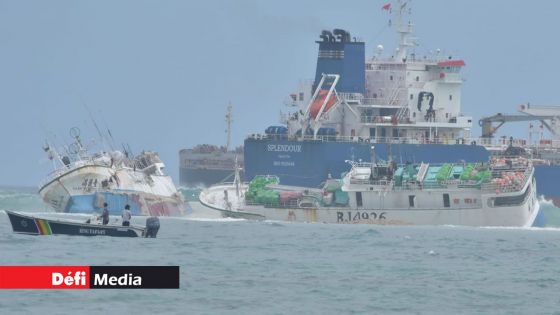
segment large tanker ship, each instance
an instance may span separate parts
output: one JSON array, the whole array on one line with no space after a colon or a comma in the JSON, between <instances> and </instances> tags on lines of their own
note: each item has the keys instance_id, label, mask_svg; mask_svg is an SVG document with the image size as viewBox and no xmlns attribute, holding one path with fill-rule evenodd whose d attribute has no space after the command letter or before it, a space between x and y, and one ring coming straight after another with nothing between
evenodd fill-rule
<instances>
[{"instance_id":1,"label":"large tanker ship","mask_svg":"<svg viewBox=\"0 0 560 315\"><path fill-rule=\"evenodd\" d=\"M444 53L439 49L424 55L417 52L418 41L413 35L413 24L406 19L411 12L409 2L400 0L384 7L390 15L389 24L400 38L396 49L387 53L382 45L377 46L373 55L366 58L365 44L343 29L325 30L319 35L317 63L314 79L301 82L296 90L285 102L289 109L282 116L281 124L267 128L263 134L251 134L244 140L244 179L248 181L259 175L277 175L282 184L318 188L328 177L338 178L349 169L345 160L369 162L372 145L380 158L405 163L434 163L457 162L471 163L487 161L491 154L502 153L512 144L528 147L528 141L490 137L474 138L471 134L474 118L463 113L461 106L462 77L461 70L467 65L464 60ZM553 183L560 174L560 154L553 148L560 143L545 140L526 150L540 161L534 161L538 193L560 202L560 192ZM524 115L536 115L525 111ZM554 125L554 118L549 125Z\"/></svg>"},{"instance_id":2,"label":"large tanker ship","mask_svg":"<svg viewBox=\"0 0 560 315\"><path fill-rule=\"evenodd\" d=\"M428 55L419 55L412 48L418 46L412 34L413 23L404 21L410 10L408 1L397 1L387 8L392 15L390 23L399 37L398 48L386 54L382 45L377 46L374 56L365 58L365 43L350 36L349 32L339 29L321 32L315 78L301 83L288 100L290 110L283 116L282 125L269 127L264 134L252 134L244 141L245 179L249 180L258 175L269 174L278 175L282 184L312 187L319 187L328 177L339 177L342 172L348 171L346 160L369 162L371 146L374 146L379 158L411 163L476 162L487 161L491 153L504 151L510 144L502 138L474 138L471 134L473 118L461 112L462 69L467 65L465 61L443 53L438 49ZM552 154L534 163L538 192L559 205L560 192L553 183L560 174L558 150L551 150ZM514 144L528 147L526 140L512 140ZM555 141L545 141L548 147L554 146ZM529 152L542 152L533 147Z\"/></svg>"}]
</instances>

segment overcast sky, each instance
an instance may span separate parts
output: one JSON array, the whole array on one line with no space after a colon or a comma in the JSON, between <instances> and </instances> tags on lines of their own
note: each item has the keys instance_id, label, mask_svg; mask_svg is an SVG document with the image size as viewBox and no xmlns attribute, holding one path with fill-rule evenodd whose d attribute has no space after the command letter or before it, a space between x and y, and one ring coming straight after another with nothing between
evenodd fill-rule
<instances>
[{"instance_id":1,"label":"overcast sky","mask_svg":"<svg viewBox=\"0 0 560 315\"><path fill-rule=\"evenodd\" d=\"M0 184L34 186L52 169L41 148L46 137L55 137L59 143L69 142L68 129L78 125L86 142L97 137L85 106L90 109L102 127L107 125L118 142L128 142L134 152L146 149L158 151L174 179L178 179L178 150L200 143L225 144L225 110L230 100L234 108L233 144L240 145L247 134L261 132L269 125L277 124L283 101L300 80L314 77L318 36L322 29L345 28L354 36L365 40L367 55L371 57L377 44L384 44L386 53L394 49L397 37L387 28L388 14L380 9L385 1L374 0L254 1L136 1L23 1L0 1L0 105L2 110L0 128L2 151L0 158ZM501 112L514 112L519 104L527 102L550 105L559 104L558 79L560 65L556 58L559 50L557 17L560 7L559 1L418 0L412 2L412 18L420 45L415 51L419 56L439 48L446 53L465 60L463 96L463 112L478 118ZM507 127L504 132L526 136L528 122ZM473 129L479 135L477 124Z\"/></svg>"}]
</instances>

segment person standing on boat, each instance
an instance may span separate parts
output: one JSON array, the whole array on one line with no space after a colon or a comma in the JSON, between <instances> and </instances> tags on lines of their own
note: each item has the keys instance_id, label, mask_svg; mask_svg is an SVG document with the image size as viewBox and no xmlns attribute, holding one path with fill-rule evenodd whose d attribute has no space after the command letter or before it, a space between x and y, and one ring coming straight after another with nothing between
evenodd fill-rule
<instances>
[{"instance_id":1,"label":"person standing on boat","mask_svg":"<svg viewBox=\"0 0 560 315\"><path fill-rule=\"evenodd\" d=\"M105 203L103 205L103 212L101 217L102 219L102 223L103 225L107 225L109 222L109 216L108 205L109 204Z\"/></svg>"},{"instance_id":2,"label":"person standing on boat","mask_svg":"<svg viewBox=\"0 0 560 315\"><path fill-rule=\"evenodd\" d=\"M122 225L125 226L130 226L131 214L130 207L127 203L125 206L125 208L122 213Z\"/></svg>"}]
</instances>

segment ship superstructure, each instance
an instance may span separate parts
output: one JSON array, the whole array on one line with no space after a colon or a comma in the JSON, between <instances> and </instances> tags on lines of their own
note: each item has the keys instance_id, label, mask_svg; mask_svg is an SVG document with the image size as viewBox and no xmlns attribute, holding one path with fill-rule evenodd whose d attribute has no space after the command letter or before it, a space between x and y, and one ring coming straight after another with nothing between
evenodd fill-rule
<instances>
[{"instance_id":1,"label":"ship superstructure","mask_svg":"<svg viewBox=\"0 0 560 315\"><path fill-rule=\"evenodd\" d=\"M282 117L283 126L273 126L267 129L264 135L251 135L244 142L246 180L262 174L273 174L279 176L282 182L291 185L318 187L328 176L337 177L349 169L344 160L366 161L370 159L370 146L374 144L380 157L386 160L390 158L400 162L418 162L439 163L461 161L472 162L487 161L489 156L487 150L471 139L472 117L461 113L462 68L467 64L462 60L443 53L439 49L427 55L416 54L417 39L412 35L413 24L405 19L410 11L408 1L395 1L390 10L392 14L391 25L398 35L398 47L392 52L387 53L381 45L377 46L373 56L366 58L365 44L344 30L323 31L320 36L315 79L301 82L295 93L291 94L287 102L289 109Z\"/></svg>"},{"instance_id":2,"label":"ship superstructure","mask_svg":"<svg viewBox=\"0 0 560 315\"><path fill-rule=\"evenodd\" d=\"M401 39L397 49L392 53L386 54L382 45L377 46L374 56L365 59L365 44L351 37L350 33L344 30L323 31L320 37L316 72L314 81L305 81L292 96L291 105L297 109L287 114L283 122L287 125L289 136L302 135L313 139L335 136L339 139L355 140L359 138L374 142L427 143L456 143L457 139L469 139L472 125L472 117L465 115L461 112L461 91L463 80L460 73L466 63L461 59L456 59L437 50L429 56L417 55L411 49L417 45L416 40L412 35L413 26L411 22L403 22L404 15L408 12L407 2L397 1L393 14L396 22L392 24Z\"/></svg>"}]
</instances>

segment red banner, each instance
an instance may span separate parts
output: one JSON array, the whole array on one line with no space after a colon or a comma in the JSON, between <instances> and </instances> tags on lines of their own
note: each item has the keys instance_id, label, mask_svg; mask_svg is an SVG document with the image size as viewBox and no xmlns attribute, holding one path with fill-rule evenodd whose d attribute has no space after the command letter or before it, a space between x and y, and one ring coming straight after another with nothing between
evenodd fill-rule
<instances>
[{"instance_id":1,"label":"red banner","mask_svg":"<svg viewBox=\"0 0 560 315\"><path fill-rule=\"evenodd\" d=\"M0 289L88 289L90 286L90 266L0 266Z\"/></svg>"},{"instance_id":2,"label":"red banner","mask_svg":"<svg viewBox=\"0 0 560 315\"><path fill-rule=\"evenodd\" d=\"M178 289L180 275L179 266L0 266L0 289Z\"/></svg>"}]
</instances>

